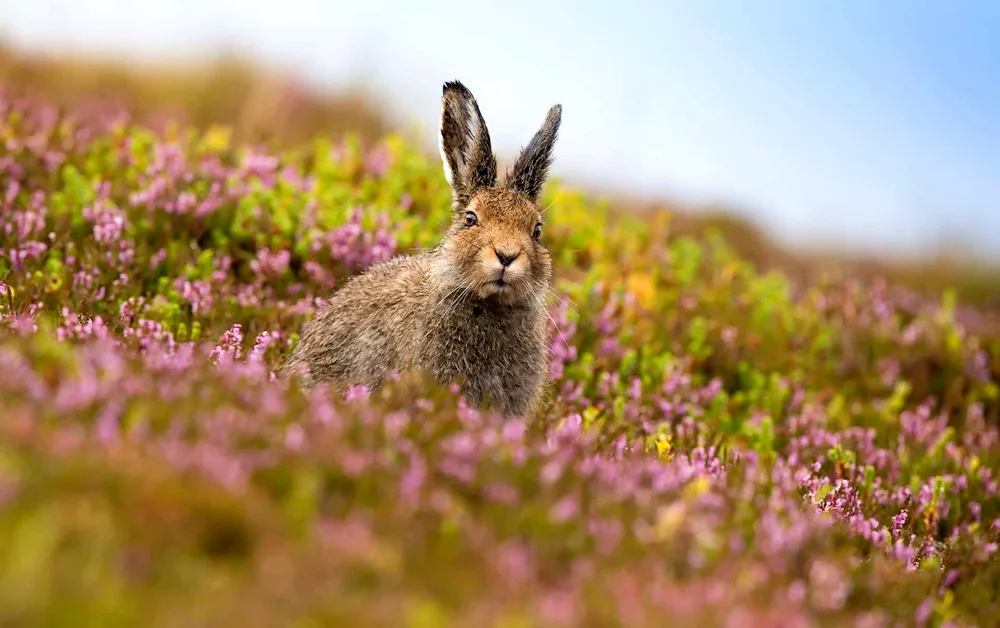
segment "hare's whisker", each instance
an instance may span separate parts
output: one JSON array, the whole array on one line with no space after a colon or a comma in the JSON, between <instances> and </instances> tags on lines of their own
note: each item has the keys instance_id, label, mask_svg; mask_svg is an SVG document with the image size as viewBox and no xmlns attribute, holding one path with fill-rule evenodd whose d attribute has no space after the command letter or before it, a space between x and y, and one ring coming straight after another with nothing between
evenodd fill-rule
<instances>
[{"instance_id":1,"label":"hare's whisker","mask_svg":"<svg viewBox=\"0 0 1000 628\"><path fill-rule=\"evenodd\" d=\"M558 324L547 310L545 310L546 315L556 328L559 337L562 341L567 350L570 351L571 349L569 345L563 336L562 330L560 328Z\"/></svg>"}]
</instances>

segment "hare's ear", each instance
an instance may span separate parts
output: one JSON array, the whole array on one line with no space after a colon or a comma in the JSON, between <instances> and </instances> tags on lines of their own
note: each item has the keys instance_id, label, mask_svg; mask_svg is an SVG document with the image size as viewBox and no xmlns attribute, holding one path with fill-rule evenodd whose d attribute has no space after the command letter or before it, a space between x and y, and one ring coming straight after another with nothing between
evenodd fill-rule
<instances>
[{"instance_id":1,"label":"hare's ear","mask_svg":"<svg viewBox=\"0 0 1000 628\"><path fill-rule=\"evenodd\" d=\"M505 185L526 194L533 201L537 201L548 174L552 161L552 151L557 138L561 120L562 107L558 104L550 108L543 124L526 147L522 151L505 178Z\"/></svg>"},{"instance_id":2,"label":"hare's ear","mask_svg":"<svg viewBox=\"0 0 1000 628\"><path fill-rule=\"evenodd\" d=\"M444 84L443 89L439 144L445 175L453 191L454 207L458 209L467 203L478 188L495 186L497 178L497 162L492 150L488 129L475 99L470 91L459 81L451 81Z\"/></svg>"}]
</instances>

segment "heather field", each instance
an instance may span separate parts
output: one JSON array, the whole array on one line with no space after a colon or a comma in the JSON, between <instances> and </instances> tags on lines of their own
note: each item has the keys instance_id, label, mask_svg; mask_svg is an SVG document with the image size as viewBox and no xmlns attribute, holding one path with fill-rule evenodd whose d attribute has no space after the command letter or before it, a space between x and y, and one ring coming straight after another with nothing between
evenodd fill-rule
<instances>
[{"instance_id":1,"label":"heather field","mask_svg":"<svg viewBox=\"0 0 1000 628\"><path fill-rule=\"evenodd\" d=\"M417 626L987 626L1000 624L1000 442L1000 335L988 312L972 310L949 293L923 296L874 277L817 279L807 284L755 269L714 232L677 238L669 213L620 213L554 181L546 190L546 239L558 274L551 301L551 389L543 417L528 425L467 407L453 391L406 375L370 396L319 389L306 396L273 373L308 319L344 278L379 260L434 245L448 220L449 192L439 161L390 134L370 145L323 135L282 150L241 143L223 127L142 126L117 109L59 108L0 89L0 624L27 626Z\"/></svg>"}]
</instances>

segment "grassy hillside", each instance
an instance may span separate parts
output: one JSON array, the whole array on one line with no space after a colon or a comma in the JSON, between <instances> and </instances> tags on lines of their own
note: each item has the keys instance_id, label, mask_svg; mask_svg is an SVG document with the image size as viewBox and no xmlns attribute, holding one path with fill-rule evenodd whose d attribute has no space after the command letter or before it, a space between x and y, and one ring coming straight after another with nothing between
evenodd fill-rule
<instances>
[{"instance_id":1,"label":"grassy hillside","mask_svg":"<svg viewBox=\"0 0 1000 628\"><path fill-rule=\"evenodd\" d=\"M320 136L336 141L346 134L355 135L363 145L370 145L399 124L365 90L344 88L331 92L320 92L292 78L261 67L238 57L224 55L204 65L127 63L117 58L26 53L0 43L0 83L20 94L28 94L46 103L72 109L79 116L106 116L125 112L131 120L162 132L168 124L182 123L202 132L219 123L231 128L234 142L264 142L275 150L296 148ZM760 228L733 212L717 208L686 212L668 203L645 198L632 198L615 191L606 197L615 210L641 214L651 211L669 213L671 221L669 237L701 234L715 228L742 258L764 271L779 270L797 284L810 284L830 273L869 278L879 276L924 295L939 296L946 289L954 290L962 300L1000 313L1000 267L957 261L961 256L947 250L930 251L924 260L905 263L878 258L829 253L823 255L801 250L792 251L773 242ZM429 159L438 159L433 146L424 147Z\"/></svg>"},{"instance_id":2,"label":"grassy hillside","mask_svg":"<svg viewBox=\"0 0 1000 628\"><path fill-rule=\"evenodd\" d=\"M203 130L214 123L231 126L236 141L270 141L286 147L306 142L319 135L338 136L350 132L367 141L373 141L388 131L389 123L384 113L369 94L359 89L342 89L334 93L324 93L293 78L261 67L237 56L222 55L210 63L192 64L176 62L126 64L121 58L59 54L26 53L3 44L0 39L0 83L18 93L39 98L50 104L72 109L79 115L104 116L126 113L137 122L160 129L171 123L181 123Z\"/></svg>"},{"instance_id":3,"label":"grassy hillside","mask_svg":"<svg viewBox=\"0 0 1000 628\"><path fill-rule=\"evenodd\" d=\"M374 395L301 394L270 374L321 300L347 276L376 261L435 243L448 217L448 191L438 163L392 135L369 144L320 138L271 152L234 141L225 127L165 127L158 133L122 118L60 111L42 100L20 101L6 92L0 99L0 621L6 625L219 625L553 626L580 625L996 625L999 616L1000 466L1000 334L950 294L932 299L868 276L822 279L793 288L784 274L759 272L715 233L677 237L670 213L621 213L557 184L547 189L548 238L559 280L552 304L552 391L544 419L528 427L468 408L449 389L406 377Z\"/></svg>"}]
</instances>

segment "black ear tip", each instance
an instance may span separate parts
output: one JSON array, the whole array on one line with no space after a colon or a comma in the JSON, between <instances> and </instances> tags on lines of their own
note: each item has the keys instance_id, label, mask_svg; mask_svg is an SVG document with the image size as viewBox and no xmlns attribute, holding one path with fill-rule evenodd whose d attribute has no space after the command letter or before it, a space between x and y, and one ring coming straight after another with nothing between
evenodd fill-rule
<instances>
[{"instance_id":1,"label":"black ear tip","mask_svg":"<svg viewBox=\"0 0 1000 628\"><path fill-rule=\"evenodd\" d=\"M454 92L461 95L466 96L471 95L467 87L465 87L463 83L456 79L457 80L447 81L443 84L442 91L442 96L446 95L450 92Z\"/></svg>"}]
</instances>

